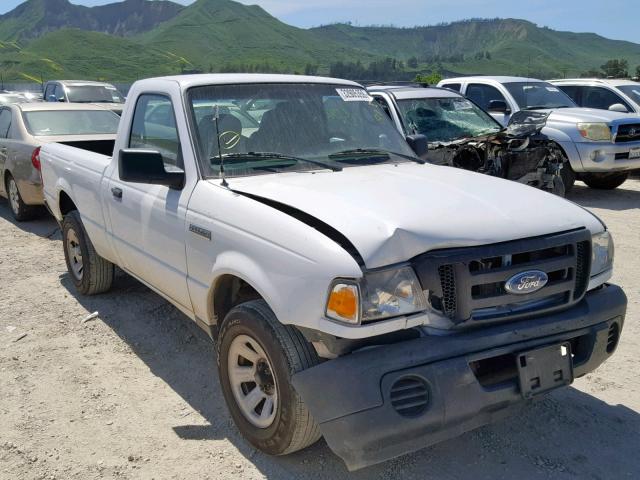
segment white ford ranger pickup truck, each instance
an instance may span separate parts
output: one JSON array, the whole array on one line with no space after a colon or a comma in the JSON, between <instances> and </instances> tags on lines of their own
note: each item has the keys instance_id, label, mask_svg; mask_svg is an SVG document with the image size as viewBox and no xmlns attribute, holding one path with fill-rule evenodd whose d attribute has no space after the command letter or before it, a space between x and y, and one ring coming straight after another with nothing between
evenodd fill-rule
<instances>
[{"instance_id":1,"label":"white ford ranger pickup truck","mask_svg":"<svg viewBox=\"0 0 640 480\"><path fill-rule=\"evenodd\" d=\"M613 242L604 224L587 210L551 194L510 181L421 161L427 139L419 136L403 138L382 109L359 84L341 80L302 76L225 74L167 77L135 82L126 101L112 157L60 144L45 145L40 153L46 203L62 227L64 252L70 276L81 295L108 291L117 265L171 302L215 338L221 388L235 424L248 441L263 452L278 455L302 449L324 436L331 449L353 470L427 446L498 419L533 398L594 370L614 352L623 326L627 300L621 288L607 283L612 273Z\"/></svg>"}]
</instances>

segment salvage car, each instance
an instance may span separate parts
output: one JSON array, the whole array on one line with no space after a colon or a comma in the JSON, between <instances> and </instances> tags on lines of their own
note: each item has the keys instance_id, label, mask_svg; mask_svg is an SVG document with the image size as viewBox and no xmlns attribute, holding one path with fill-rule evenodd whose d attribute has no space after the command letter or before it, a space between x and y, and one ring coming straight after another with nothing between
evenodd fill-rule
<instances>
[{"instance_id":1,"label":"salvage car","mask_svg":"<svg viewBox=\"0 0 640 480\"><path fill-rule=\"evenodd\" d=\"M43 90L43 97L45 101L51 102L81 103L85 104L89 103L98 104L107 108L120 115L122 112L123 105L125 100L122 94L111 84L102 82L79 80L53 80L45 83Z\"/></svg>"},{"instance_id":2,"label":"salvage car","mask_svg":"<svg viewBox=\"0 0 640 480\"><path fill-rule=\"evenodd\" d=\"M513 182L422 161L426 139L411 135L407 142L362 85L345 80L293 75L209 74L148 79L135 82L128 96L112 157L61 144L45 144L40 154L46 202L62 228L63 248L69 277L81 295L105 293L113 285L115 264L169 300L215 339L220 386L234 422L246 439L260 451L278 456L300 450L322 437L351 470L380 462L463 433L506 415L532 398L558 388L595 369L614 353L623 327L627 300L621 288L608 283L613 267L613 240L605 225L594 214L559 197ZM254 132L220 106L258 104L264 111ZM167 105L165 117L149 121L148 110L158 111L160 101ZM211 114L195 115L205 105Z\"/></svg>"},{"instance_id":3,"label":"salvage car","mask_svg":"<svg viewBox=\"0 0 640 480\"><path fill-rule=\"evenodd\" d=\"M561 172L566 192L570 191L577 178L592 188L603 189L614 189L623 184L632 170L640 168L640 135L630 132L640 132L640 116L611 111L581 108L555 85L536 79L519 77L489 76L448 78L437 85L452 89L463 94L489 113L504 126L508 124L511 116L521 111L535 111L549 114L542 132L558 144L568 160Z\"/></svg>"},{"instance_id":4,"label":"salvage car","mask_svg":"<svg viewBox=\"0 0 640 480\"><path fill-rule=\"evenodd\" d=\"M582 107L615 111L623 113L629 113L640 114L640 83L631 80L621 79L580 78L578 79L568 79L550 80L550 83L556 86L570 97L578 105Z\"/></svg>"},{"instance_id":5,"label":"salvage car","mask_svg":"<svg viewBox=\"0 0 640 480\"><path fill-rule=\"evenodd\" d=\"M564 184L560 173L565 161L563 153L555 143L539 131L544 127L547 115L539 115L534 119L529 115L512 118L507 128L503 128L498 122L472 102L456 92L442 88L425 88L406 86L371 86L367 90L391 118L399 131L405 135L422 134L428 138L429 150L423 158L435 164L452 166L512 180L564 196Z\"/></svg>"},{"instance_id":6,"label":"salvage car","mask_svg":"<svg viewBox=\"0 0 640 480\"><path fill-rule=\"evenodd\" d=\"M39 153L42 145L52 142L78 146L91 151L107 154L111 153L120 117L112 112L101 107L91 105L57 104L38 102L0 106L0 179L0 195L7 197L11 212L17 221L29 220L42 213L44 201L41 182Z\"/></svg>"}]
</instances>

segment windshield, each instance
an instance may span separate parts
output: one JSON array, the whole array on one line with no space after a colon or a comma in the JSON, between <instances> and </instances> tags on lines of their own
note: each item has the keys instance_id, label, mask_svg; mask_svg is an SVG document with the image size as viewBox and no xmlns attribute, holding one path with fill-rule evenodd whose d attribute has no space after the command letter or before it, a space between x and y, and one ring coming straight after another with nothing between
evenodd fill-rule
<instances>
[{"instance_id":1,"label":"windshield","mask_svg":"<svg viewBox=\"0 0 640 480\"><path fill-rule=\"evenodd\" d=\"M69 102L80 103L124 103L124 99L114 86L91 85L74 85L65 87L67 97Z\"/></svg>"},{"instance_id":2,"label":"windshield","mask_svg":"<svg viewBox=\"0 0 640 480\"><path fill-rule=\"evenodd\" d=\"M535 82L519 82L505 83L504 85L522 110L529 109L547 109L573 107L577 106L568 96L557 87L547 82Z\"/></svg>"},{"instance_id":3,"label":"windshield","mask_svg":"<svg viewBox=\"0 0 640 480\"><path fill-rule=\"evenodd\" d=\"M461 97L452 98L432 98L399 100L398 105L409 134L424 134L430 143L437 142L447 142L467 137L475 137L498 132L503 128L486 113L470 101Z\"/></svg>"},{"instance_id":4,"label":"windshield","mask_svg":"<svg viewBox=\"0 0 640 480\"><path fill-rule=\"evenodd\" d=\"M23 116L26 127L32 135L37 136L76 135L97 134L116 134L120 117L111 111L103 110L75 110L59 111L31 111L23 112Z\"/></svg>"},{"instance_id":5,"label":"windshield","mask_svg":"<svg viewBox=\"0 0 640 480\"><path fill-rule=\"evenodd\" d=\"M633 100L636 104L640 105L640 84L630 85L625 85L616 87Z\"/></svg>"},{"instance_id":6,"label":"windshield","mask_svg":"<svg viewBox=\"0 0 640 480\"><path fill-rule=\"evenodd\" d=\"M208 177L218 177L220 172L220 156L224 157L224 170L226 177L285 171L297 171L330 168L336 171L344 167L378 163L416 160L414 154L385 113L362 88L325 84L248 84L244 85L220 85L191 88L188 95L201 162Z\"/></svg>"}]
</instances>

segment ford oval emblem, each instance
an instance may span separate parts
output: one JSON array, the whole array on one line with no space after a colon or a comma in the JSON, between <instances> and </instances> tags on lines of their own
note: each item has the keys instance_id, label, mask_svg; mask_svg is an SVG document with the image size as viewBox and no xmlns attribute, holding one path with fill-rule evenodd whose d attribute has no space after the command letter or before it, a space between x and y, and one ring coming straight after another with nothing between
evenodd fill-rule
<instances>
[{"instance_id":1,"label":"ford oval emblem","mask_svg":"<svg viewBox=\"0 0 640 480\"><path fill-rule=\"evenodd\" d=\"M532 293L537 291L544 287L548 282L548 277L545 272L537 270L532 270L519 273L513 276L506 281L505 286L506 291L510 293L520 295Z\"/></svg>"}]
</instances>

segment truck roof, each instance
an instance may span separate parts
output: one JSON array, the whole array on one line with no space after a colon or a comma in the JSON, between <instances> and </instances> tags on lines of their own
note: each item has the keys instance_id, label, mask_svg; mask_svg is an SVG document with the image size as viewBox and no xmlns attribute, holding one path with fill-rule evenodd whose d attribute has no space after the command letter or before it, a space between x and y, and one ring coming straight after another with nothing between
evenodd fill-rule
<instances>
[{"instance_id":1,"label":"truck roof","mask_svg":"<svg viewBox=\"0 0 640 480\"><path fill-rule=\"evenodd\" d=\"M177 82L184 89L197 86L224 84L277 83L297 83L334 84L357 87L362 87L357 83L352 81L327 77L295 75L273 74L249 74L227 73L222 73L218 74L197 74L157 77L148 79L140 80L140 82L147 82L161 80Z\"/></svg>"},{"instance_id":2,"label":"truck roof","mask_svg":"<svg viewBox=\"0 0 640 480\"><path fill-rule=\"evenodd\" d=\"M85 80L50 80L45 83L60 83L66 86L80 86L84 85L105 86L112 86L110 83L106 82L95 81Z\"/></svg>"},{"instance_id":3,"label":"truck roof","mask_svg":"<svg viewBox=\"0 0 640 480\"><path fill-rule=\"evenodd\" d=\"M613 79L591 78L571 78L567 79L558 79L550 80L551 83L555 83L560 84L564 83L569 84L601 84L613 86L634 85L640 85L640 83L630 79Z\"/></svg>"},{"instance_id":4,"label":"truck roof","mask_svg":"<svg viewBox=\"0 0 640 480\"><path fill-rule=\"evenodd\" d=\"M420 87L386 86L373 86L366 89L370 92L391 92L395 98L401 100L405 99L428 98L456 98L463 96L459 93L446 88L432 87L428 87L424 88Z\"/></svg>"},{"instance_id":5,"label":"truck roof","mask_svg":"<svg viewBox=\"0 0 640 480\"><path fill-rule=\"evenodd\" d=\"M488 80L503 84L503 83L524 82L539 82L543 80L533 78L512 76L470 76L466 77L462 77L448 78L441 81L441 83L447 82L478 81L486 81Z\"/></svg>"}]
</instances>

